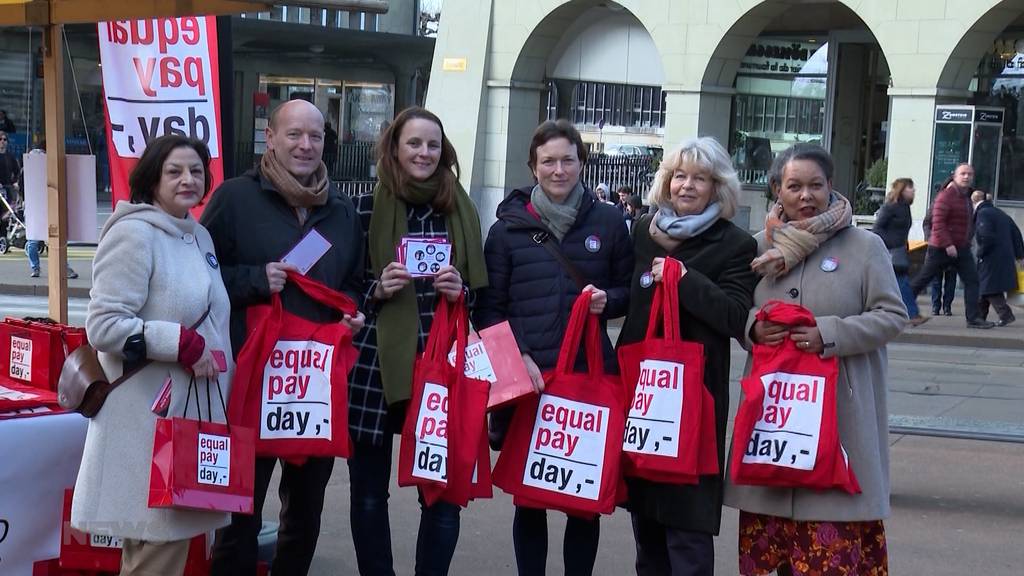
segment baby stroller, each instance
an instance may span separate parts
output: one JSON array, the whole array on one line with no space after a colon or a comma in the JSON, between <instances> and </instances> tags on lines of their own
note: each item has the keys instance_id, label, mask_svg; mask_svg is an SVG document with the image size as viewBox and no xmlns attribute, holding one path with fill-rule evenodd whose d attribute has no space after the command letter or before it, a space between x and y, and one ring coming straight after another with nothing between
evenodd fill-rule
<instances>
[{"instance_id":1,"label":"baby stroller","mask_svg":"<svg viewBox=\"0 0 1024 576\"><path fill-rule=\"evenodd\" d=\"M20 203L12 206L7 197L6 191L0 186L0 211L4 215L0 216L3 221L0 225L4 232L0 237L0 254L6 254L12 246L23 250L27 240L27 231L24 222L24 211Z\"/></svg>"}]
</instances>

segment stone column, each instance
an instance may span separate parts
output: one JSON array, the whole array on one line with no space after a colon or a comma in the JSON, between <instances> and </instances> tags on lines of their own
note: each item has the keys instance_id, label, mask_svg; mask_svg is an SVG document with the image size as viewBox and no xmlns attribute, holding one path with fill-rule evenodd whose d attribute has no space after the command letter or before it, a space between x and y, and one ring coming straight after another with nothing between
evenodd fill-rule
<instances>
[{"instance_id":1,"label":"stone column","mask_svg":"<svg viewBox=\"0 0 1024 576\"><path fill-rule=\"evenodd\" d=\"M936 92L934 88L929 90L899 89L890 88L889 94L892 99L889 130L887 183L901 177L909 177L914 180L916 196L912 209L913 224L910 239L923 239L922 222L932 200L930 187Z\"/></svg>"}]
</instances>

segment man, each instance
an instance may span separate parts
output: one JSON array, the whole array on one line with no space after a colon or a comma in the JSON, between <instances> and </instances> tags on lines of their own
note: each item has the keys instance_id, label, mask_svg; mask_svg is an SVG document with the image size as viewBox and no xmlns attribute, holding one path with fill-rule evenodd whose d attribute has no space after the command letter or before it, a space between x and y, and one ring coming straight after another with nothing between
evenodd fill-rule
<instances>
[{"instance_id":1,"label":"man","mask_svg":"<svg viewBox=\"0 0 1024 576\"><path fill-rule=\"evenodd\" d=\"M286 283L286 272L295 266L277 261L314 229L332 245L306 275L334 289L344 290L359 303L364 265L364 238L353 203L330 182L323 160L325 121L320 111L309 102L294 99L273 110L266 131L267 149L258 168L221 184L201 218L213 239L226 288L232 301L231 336L235 356L245 344L247 307L267 302L272 294L281 293L283 307L291 313L319 322L343 321L356 333L363 325L363 315L341 317ZM274 574L303 575L308 572L319 534L325 489L333 469L334 458L309 458L302 466L283 461L279 491L282 503L276 553L271 570ZM275 458L256 458L254 515L234 514L231 525L218 532L213 554L212 575L236 574L250 576L256 572L257 541L266 493L277 462Z\"/></svg>"},{"instance_id":2,"label":"man","mask_svg":"<svg viewBox=\"0 0 1024 576\"><path fill-rule=\"evenodd\" d=\"M910 284L915 298L945 266L955 266L963 285L966 322L969 328L988 329L995 325L979 317L978 302L979 285L976 266L970 247L973 234L973 211L969 196L974 177L974 169L970 164L964 163L956 166L952 181L940 192L932 208L932 224L924 263L921 270Z\"/></svg>"},{"instance_id":3,"label":"man","mask_svg":"<svg viewBox=\"0 0 1024 576\"><path fill-rule=\"evenodd\" d=\"M941 315L952 316L951 306L955 298L956 286L956 268L952 266L945 266L935 277L930 284L930 293L932 304L932 315L937 316ZM930 238L932 211L933 205L929 205L927 213L922 223L925 238ZM951 175L945 183L936 189L936 194L947 186L952 180Z\"/></svg>"},{"instance_id":4,"label":"man","mask_svg":"<svg viewBox=\"0 0 1024 576\"><path fill-rule=\"evenodd\" d=\"M975 191L971 197L974 209L974 218L976 249L980 287L979 318L986 320L990 305L994 307L999 318L995 325L1001 327L1016 321L1014 315L1007 303L1005 293L1017 289L1017 263L1024 260L1024 240L1019 229L1011 217L1001 210L995 207L983 191Z\"/></svg>"},{"instance_id":5,"label":"man","mask_svg":"<svg viewBox=\"0 0 1024 576\"><path fill-rule=\"evenodd\" d=\"M9 140L8 134L0 129L0 192L7 202L0 202L0 237L7 237L7 222L8 204L13 210L17 203L19 187L18 181L20 174L20 166L16 157L7 151Z\"/></svg>"},{"instance_id":6,"label":"man","mask_svg":"<svg viewBox=\"0 0 1024 576\"><path fill-rule=\"evenodd\" d=\"M617 197L615 205L625 214L628 205L633 194L632 188L628 186L620 186L616 192Z\"/></svg>"}]
</instances>

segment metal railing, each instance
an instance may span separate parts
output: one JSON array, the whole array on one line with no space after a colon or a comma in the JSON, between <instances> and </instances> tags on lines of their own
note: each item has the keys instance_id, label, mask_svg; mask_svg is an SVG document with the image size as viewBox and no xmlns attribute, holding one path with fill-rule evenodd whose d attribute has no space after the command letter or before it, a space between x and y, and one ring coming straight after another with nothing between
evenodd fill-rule
<instances>
[{"instance_id":1,"label":"metal railing","mask_svg":"<svg viewBox=\"0 0 1024 576\"><path fill-rule=\"evenodd\" d=\"M652 156L637 156L590 154L583 170L582 179L591 189L602 183L606 183L613 194L619 187L626 186L632 188L634 194L645 195L649 189L655 173Z\"/></svg>"}]
</instances>

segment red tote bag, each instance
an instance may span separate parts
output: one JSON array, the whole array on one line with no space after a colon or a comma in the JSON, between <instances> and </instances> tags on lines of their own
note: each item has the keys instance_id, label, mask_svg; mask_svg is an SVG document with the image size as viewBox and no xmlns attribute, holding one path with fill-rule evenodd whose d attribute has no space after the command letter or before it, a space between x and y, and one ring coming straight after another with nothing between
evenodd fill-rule
<instances>
[{"instance_id":1,"label":"red tote bag","mask_svg":"<svg viewBox=\"0 0 1024 576\"><path fill-rule=\"evenodd\" d=\"M281 457L299 461L307 457L348 457L351 452L348 424L348 376L357 356L350 329L340 322L316 323L283 310L279 294L273 294L269 304L249 307L247 321L248 339L238 355L228 410L230 421L256 430L256 455L262 457ZM350 297L295 272L288 272L288 281L314 300L343 314L355 315L358 309Z\"/></svg>"},{"instance_id":2,"label":"red tote bag","mask_svg":"<svg viewBox=\"0 0 1024 576\"><path fill-rule=\"evenodd\" d=\"M57 383L65 358L73 351L86 341L85 329L78 327L73 327L42 319L26 320L8 317L0 325L0 350L5 350L0 356L0 381L17 382L38 388L56 391Z\"/></svg>"},{"instance_id":3,"label":"red tote bag","mask_svg":"<svg viewBox=\"0 0 1024 576\"><path fill-rule=\"evenodd\" d=\"M503 448L492 474L493 483L514 496L517 505L559 510L578 516L613 513L619 495L621 450L625 419L624 391L619 376L604 374L598 319L589 313L590 293L585 291L575 302L555 370L544 375L545 389L541 395L528 397L519 404L512 419ZM572 372L581 341L584 345L588 368L588 374Z\"/></svg>"},{"instance_id":4,"label":"red tote bag","mask_svg":"<svg viewBox=\"0 0 1024 576\"><path fill-rule=\"evenodd\" d=\"M425 350L416 361L411 398L403 426L399 460L399 486L420 486L426 505L433 505L438 499L465 507L472 496L474 471L479 482L480 476L477 466L480 454L480 443L485 433L485 416L489 387L489 382L466 377L465 372L468 319L464 300L460 297L454 304L443 298L439 300ZM454 366L448 363L447 356L454 339L457 358Z\"/></svg>"},{"instance_id":5,"label":"red tote bag","mask_svg":"<svg viewBox=\"0 0 1024 576\"><path fill-rule=\"evenodd\" d=\"M643 341L621 347L618 352L622 382L629 394L629 409L623 441L623 466L625 475L661 482L695 484L700 474L718 474L713 398L704 385L704 350L702 344L681 340L679 321L678 284L682 265L675 259L665 258L664 279L655 287L646 336ZM662 327L662 337L657 337L658 327Z\"/></svg>"},{"instance_id":6,"label":"red tote bag","mask_svg":"<svg viewBox=\"0 0 1024 576\"><path fill-rule=\"evenodd\" d=\"M738 484L817 489L839 488L851 493L859 493L860 489L843 453L837 429L836 390L838 379L838 358L823 359L818 354L802 352L791 339L776 346L754 345L751 373L741 381L744 397L735 419L731 467L731 481ZM757 319L792 325L815 326L814 314L801 306L775 301L765 304L757 314Z\"/></svg>"},{"instance_id":7,"label":"red tote bag","mask_svg":"<svg viewBox=\"0 0 1024 576\"><path fill-rule=\"evenodd\" d=\"M61 531L61 540L59 550L59 567L64 570L76 570L117 573L120 571L123 541L120 537L93 535L71 528L70 522L73 493L73 489L68 488L64 492L63 509Z\"/></svg>"},{"instance_id":8,"label":"red tote bag","mask_svg":"<svg viewBox=\"0 0 1024 576\"><path fill-rule=\"evenodd\" d=\"M251 514L253 510L255 457L255 435L252 429L236 425L176 417L156 419L148 504L150 508L181 508ZM198 410L199 399L198 385L193 377L189 389L189 399L194 388ZM185 413L189 409L186 401Z\"/></svg>"}]
</instances>

